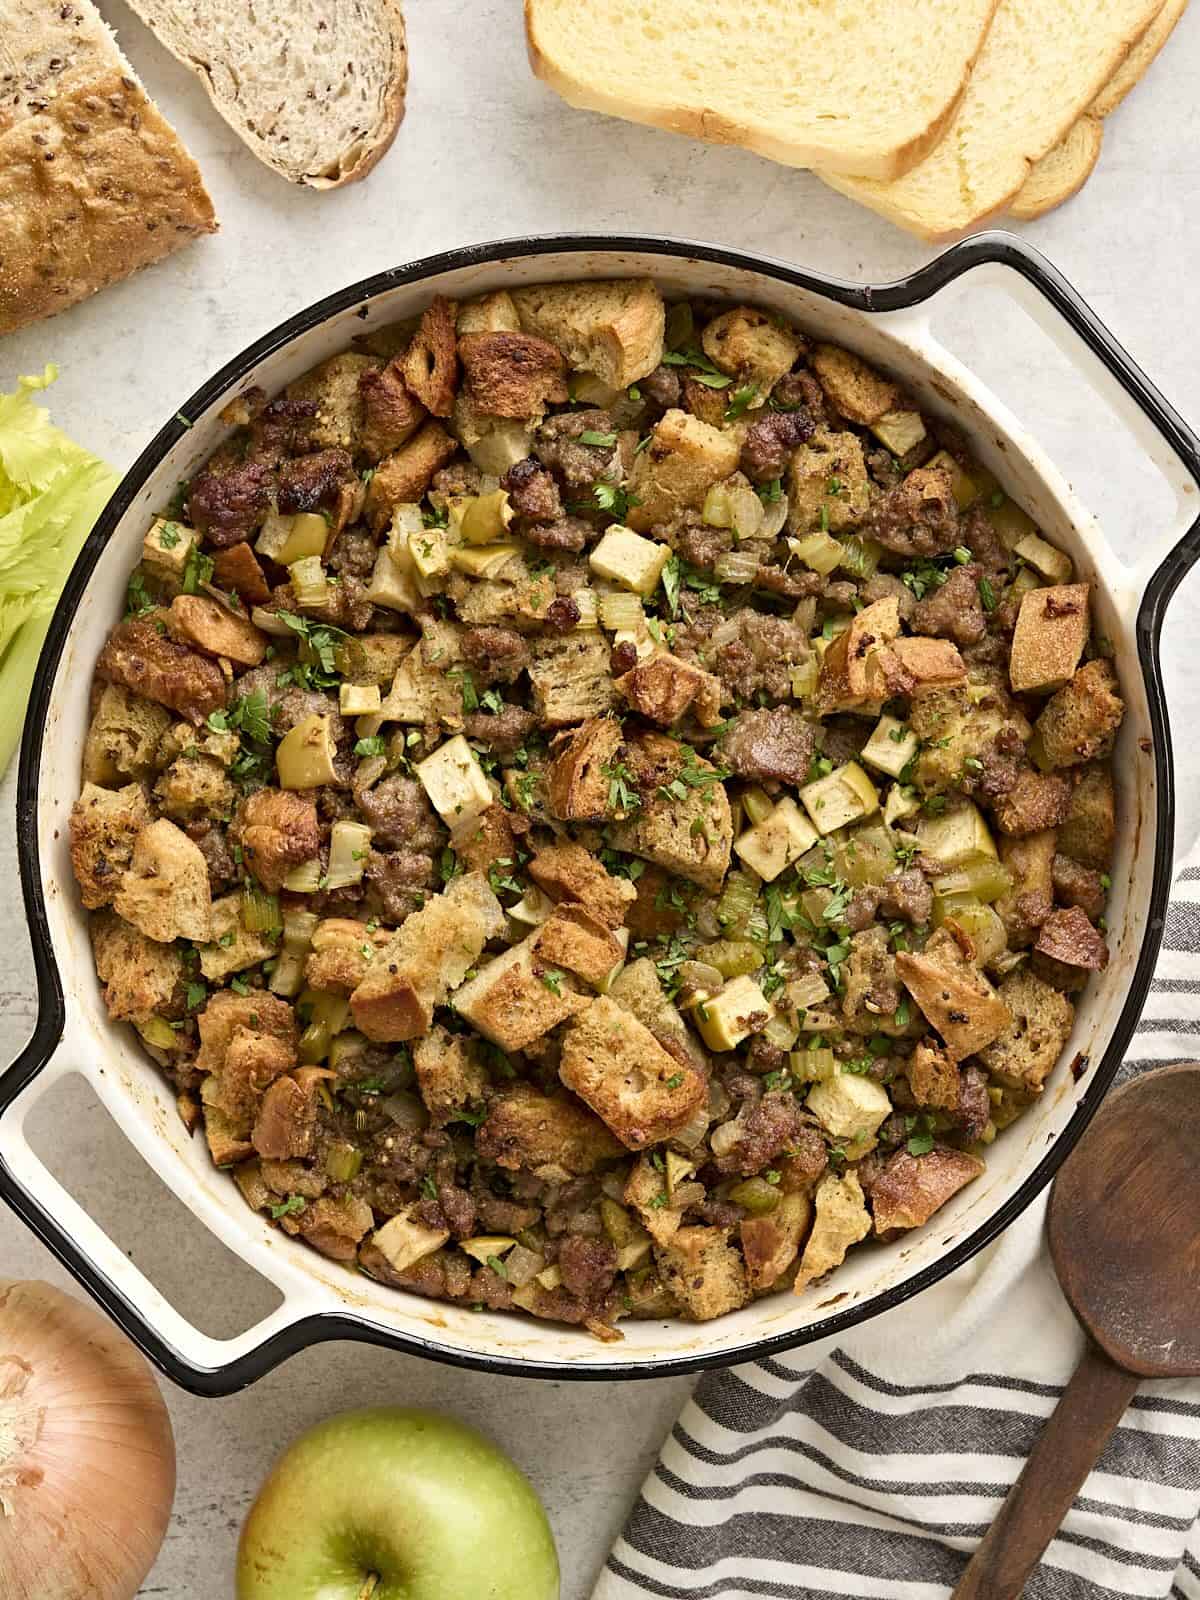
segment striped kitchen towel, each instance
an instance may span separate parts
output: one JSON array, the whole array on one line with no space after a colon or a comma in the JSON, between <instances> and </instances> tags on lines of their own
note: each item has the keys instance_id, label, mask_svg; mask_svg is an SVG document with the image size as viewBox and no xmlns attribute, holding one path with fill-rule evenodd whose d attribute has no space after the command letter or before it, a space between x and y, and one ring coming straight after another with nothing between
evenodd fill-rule
<instances>
[{"instance_id":1,"label":"striped kitchen towel","mask_svg":"<svg viewBox=\"0 0 1200 1600\"><path fill-rule=\"evenodd\" d=\"M1082 1351L1083 1338L1061 1294L1043 1244L1044 1196L1000 1240L942 1283L844 1339L705 1376L671 1432L600 1578L592 1600L797 1600L834 1596L854 1600L945 1600L997 1510ZM1200 1381L1145 1382L1025 1592L1027 1600L1200 1600ZM1200 863L1195 855L1178 877L1156 979L1126 1072L1200 1056Z\"/></svg>"}]
</instances>

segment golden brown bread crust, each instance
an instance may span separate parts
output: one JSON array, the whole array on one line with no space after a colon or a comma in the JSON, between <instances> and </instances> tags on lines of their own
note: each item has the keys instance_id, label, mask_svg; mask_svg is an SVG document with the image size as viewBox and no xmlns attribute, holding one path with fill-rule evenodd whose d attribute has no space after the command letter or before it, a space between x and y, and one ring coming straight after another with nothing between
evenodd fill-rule
<instances>
[{"instance_id":1,"label":"golden brown bread crust","mask_svg":"<svg viewBox=\"0 0 1200 1600\"><path fill-rule=\"evenodd\" d=\"M116 66L100 76L79 70L61 78L57 96L0 134L0 335L55 313L168 254L199 235L216 231L214 211L196 165L137 81Z\"/></svg>"}]
</instances>

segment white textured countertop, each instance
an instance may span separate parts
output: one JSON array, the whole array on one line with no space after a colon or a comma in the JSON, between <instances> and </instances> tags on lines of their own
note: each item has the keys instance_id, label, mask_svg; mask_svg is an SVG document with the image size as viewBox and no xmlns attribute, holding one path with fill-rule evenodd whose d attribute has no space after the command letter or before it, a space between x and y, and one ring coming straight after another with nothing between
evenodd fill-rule
<instances>
[{"instance_id":1,"label":"white textured countertop","mask_svg":"<svg viewBox=\"0 0 1200 1600\"><path fill-rule=\"evenodd\" d=\"M529 75L516 0L411 0L408 117L390 154L365 184L325 196L291 189L256 163L212 112L195 79L157 47L117 0L100 0L137 67L202 164L223 232L59 318L0 342L0 388L53 359L63 374L48 398L60 424L122 468L203 379L252 339L317 297L367 274L455 244L550 230L641 231L715 240L855 279L881 281L911 270L933 252L801 174L749 156L570 111ZM309 1350L241 1396L215 1403L169 1394L179 1448L179 1490L171 1532L143 1593L178 1600L225 1600L239 1523L275 1452L305 1426L338 1409L386 1401L446 1408L486 1429L527 1469L551 1512L563 1562L563 1600L584 1600L610 1539L688 1386L683 1380L601 1387L486 1378L347 1343ZM1200 420L1200 100L1200 13L1191 14L1140 89L1110 123L1099 169L1078 200L1024 232L1058 263L1170 398ZM1162 523L1162 488L1087 389L1029 324L988 296L947 315L947 343L988 377L1057 455L1116 540L1132 546ZM228 1334L251 1322L257 1280L210 1239L133 1156L98 1106L84 1101L44 1117L39 1145L60 1175L177 1304L215 1333ZM1193 668L1200 588L1194 582L1177 598L1163 639L1174 724L1187 735L1200 720L1200 677ZM17 938L0 955L0 1057L7 1059L25 1040L35 1011L30 959ZM8 1213L0 1214L0 1271L65 1280L49 1256ZM3 794L0 869L14 920L18 920L11 776ZM1200 823L1200 794L1180 793L1179 841L1191 841Z\"/></svg>"}]
</instances>

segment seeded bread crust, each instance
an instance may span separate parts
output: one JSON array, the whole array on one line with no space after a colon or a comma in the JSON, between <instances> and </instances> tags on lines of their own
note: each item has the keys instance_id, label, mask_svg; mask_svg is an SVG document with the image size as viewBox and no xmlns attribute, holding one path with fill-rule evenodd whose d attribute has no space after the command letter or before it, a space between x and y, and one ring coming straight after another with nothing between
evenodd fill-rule
<instances>
[{"instance_id":1,"label":"seeded bread crust","mask_svg":"<svg viewBox=\"0 0 1200 1600\"><path fill-rule=\"evenodd\" d=\"M0 46L0 335L62 310L216 228L213 207L195 163L139 83L89 0L53 5L41 0L12 0Z\"/></svg>"}]
</instances>

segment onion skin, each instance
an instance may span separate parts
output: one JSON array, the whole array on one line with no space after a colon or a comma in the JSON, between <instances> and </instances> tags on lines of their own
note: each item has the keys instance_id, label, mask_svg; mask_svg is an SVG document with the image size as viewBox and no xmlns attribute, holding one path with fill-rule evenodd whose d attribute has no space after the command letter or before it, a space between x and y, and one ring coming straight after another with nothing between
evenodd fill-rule
<instances>
[{"instance_id":1,"label":"onion skin","mask_svg":"<svg viewBox=\"0 0 1200 1600\"><path fill-rule=\"evenodd\" d=\"M132 1345L99 1312L45 1283L0 1280L0 1594L7 1600L133 1600L165 1537L175 1490L175 1451L170 1419L149 1367Z\"/></svg>"}]
</instances>

